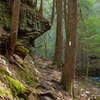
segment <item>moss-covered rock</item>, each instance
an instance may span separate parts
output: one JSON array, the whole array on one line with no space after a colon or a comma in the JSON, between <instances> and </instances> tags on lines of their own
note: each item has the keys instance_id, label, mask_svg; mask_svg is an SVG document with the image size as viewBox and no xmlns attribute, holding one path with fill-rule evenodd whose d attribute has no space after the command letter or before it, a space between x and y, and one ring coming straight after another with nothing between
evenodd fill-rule
<instances>
[{"instance_id":1,"label":"moss-covered rock","mask_svg":"<svg viewBox=\"0 0 100 100\"><path fill-rule=\"evenodd\" d=\"M3 78L1 77L5 75L10 76L10 73L5 70L7 69L4 69L4 68L0 66L0 79Z\"/></svg>"},{"instance_id":2,"label":"moss-covered rock","mask_svg":"<svg viewBox=\"0 0 100 100\"><path fill-rule=\"evenodd\" d=\"M34 8L34 10L31 6L21 3L20 19L19 28L19 38L20 36L21 40L26 39L24 40L30 43L30 38L31 40L31 41L37 38L45 32L49 30L50 28L50 26L48 20L47 20L43 17L40 16L37 9ZM0 1L0 26L2 26L6 31L10 32L11 22L11 12L9 7L8 6L7 2ZM27 0L28 2L30 1L28 0ZM30 0L31 3L32 0Z\"/></svg>"},{"instance_id":3,"label":"moss-covered rock","mask_svg":"<svg viewBox=\"0 0 100 100\"><path fill-rule=\"evenodd\" d=\"M26 58L25 57L28 53L28 49L24 47L24 44L23 46L20 42L16 42L15 53L22 57L22 58Z\"/></svg>"},{"instance_id":4,"label":"moss-covered rock","mask_svg":"<svg viewBox=\"0 0 100 100\"><path fill-rule=\"evenodd\" d=\"M14 93L15 95L19 95L23 94L24 95L25 94L27 90L23 84L17 80L16 80L11 77L7 76L7 80L10 88Z\"/></svg>"},{"instance_id":5,"label":"moss-covered rock","mask_svg":"<svg viewBox=\"0 0 100 100\"><path fill-rule=\"evenodd\" d=\"M27 52L27 51L24 47L28 48L30 52L34 53L30 47L34 47L34 43L35 39L42 35L42 34L50 29L50 26L49 21L39 14L39 11L36 9L37 8L32 6L36 4L36 0L22 0L21 2L20 17L18 33L18 41L20 41L24 46L21 45L22 46L17 46L15 49L15 53L16 53L24 58L26 56ZM12 13L11 15L11 10L8 6L8 1L10 0L1 0L0 3L0 26L5 30L7 34L10 33L11 23L11 19ZM5 47L6 43L9 48L9 38L8 36L4 36L7 38L4 38L4 42L0 43L0 52L3 54L5 54L6 48L5 49L6 45ZM1 40L3 36L1 38L0 36L0 40Z\"/></svg>"},{"instance_id":6,"label":"moss-covered rock","mask_svg":"<svg viewBox=\"0 0 100 100\"><path fill-rule=\"evenodd\" d=\"M7 97L5 98L10 98L8 99L13 100L13 96L11 90L9 88L5 87L3 83L0 81L0 98L3 98L1 99L0 100L4 99L2 100L4 100L5 96Z\"/></svg>"},{"instance_id":7,"label":"moss-covered rock","mask_svg":"<svg viewBox=\"0 0 100 100\"><path fill-rule=\"evenodd\" d=\"M33 74L32 76L30 72L32 70L28 70L30 69L25 65L22 65L24 66L24 71L20 69L17 69L17 72L24 81L26 84L27 84L31 87L35 87L37 84L34 77L33 78ZM31 65L31 67L32 67L32 66Z\"/></svg>"},{"instance_id":8,"label":"moss-covered rock","mask_svg":"<svg viewBox=\"0 0 100 100\"><path fill-rule=\"evenodd\" d=\"M11 76L10 76L9 72L5 71L7 70L2 67L0 67L0 80L2 81L2 85L3 83L5 87L6 85L6 88L0 85L0 96L3 97L4 97L6 93L6 96L9 96L10 98L14 96L19 96L20 97L27 98L27 96L30 92L21 82L15 79Z\"/></svg>"}]
</instances>

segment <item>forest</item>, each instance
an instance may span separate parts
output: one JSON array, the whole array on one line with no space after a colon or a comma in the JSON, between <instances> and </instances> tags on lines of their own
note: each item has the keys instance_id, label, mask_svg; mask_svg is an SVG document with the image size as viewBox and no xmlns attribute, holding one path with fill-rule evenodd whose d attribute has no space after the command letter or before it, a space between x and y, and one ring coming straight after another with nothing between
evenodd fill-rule
<instances>
[{"instance_id":1,"label":"forest","mask_svg":"<svg viewBox=\"0 0 100 100\"><path fill-rule=\"evenodd\" d=\"M0 0L0 100L100 100L100 46L99 48L100 42L100 0Z\"/></svg>"}]
</instances>

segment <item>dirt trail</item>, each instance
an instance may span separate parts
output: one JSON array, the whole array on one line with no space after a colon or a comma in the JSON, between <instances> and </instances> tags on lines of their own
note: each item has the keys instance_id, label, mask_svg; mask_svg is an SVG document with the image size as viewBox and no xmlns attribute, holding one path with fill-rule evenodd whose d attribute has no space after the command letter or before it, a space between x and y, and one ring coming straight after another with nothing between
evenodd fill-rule
<instances>
[{"instance_id":1,"label":"dirt trail","mask_svg":"<svg viewBox=\"0 0 100 100\"><path fill-rule=\"evenodd\" d=\"M39 100L72 100L68 94L68 93L64 91L62 86L60 85L61 73L56 67L57 66L52 65L52 62L48 61L42 61L41 59L37 59L39 60L38 62L40 63L41 61L41 64L38 64L38 67L41 74L39 77L38 81L39 85L37 86L37 90L38 88L41 92L39 95Z\"/></svg>"},{"instance_id":2,"label":"dirt trail","mask_svg":"<svg viewBox=\"0 0 100 100\"><path fill-rule=\"evenodd\" d=\"M78 99L73 99L69 96L67 92L65 91L64 90L61 84L60 83L61 75L61 71L58 70L56 66L52 65L52 62L50 61L43 61L42 59L36 58L37 65L38 67L38 71L41 73L38 78L38 84L37 89L40 91L38 95L39 95L39 100L100 100L100 89L94 85L92 85L91 81L89 84L88 82L81 79L75 81L74 87L75 91L75 97Z\"/></svg>"}]
</instances>

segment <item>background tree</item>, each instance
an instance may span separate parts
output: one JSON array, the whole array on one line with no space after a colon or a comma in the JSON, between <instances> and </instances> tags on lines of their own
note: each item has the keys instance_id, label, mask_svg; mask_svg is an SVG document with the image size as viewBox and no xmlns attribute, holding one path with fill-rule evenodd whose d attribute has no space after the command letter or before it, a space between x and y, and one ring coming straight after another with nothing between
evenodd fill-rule
<instances>
[{"instance_id":1,"label":"background tree","mask_svg":"<svg viewBox=\"0 0 100 100\"><path fill-rule=\"evenodd\" d=\"M43 0L41 0L40 6L40 10L39 11L41 16L43 16Z\"/></svg>"},{"instance_id":2,"label":"background tree","mask_svg":"<svg viewBox=\"0 0 100 100\"><path fill-rule=\"evenodd\" d=\"M63 38L62 25L63 25L62 22L62 0L56 0L56 7L57 17L57 21L56 26L57 24L56 29L56 39L55 52L54 63L56 63L59 67L61 65L62 61L63 47Z\"/></svg>"},{"instance_id":3,"label":"background tree","mask_svg":"<svg viewBox=\"0 0 100 100\"><path fill-rule=\"evenodd\" d=\"M96 58L100 58L99 52L100 52L100 20L99 22L100 16L100 1L98 0L83 0L85 1L79 0L79 14L78 19L79 17L78 30L78 47L77 54L78 52L77 61L77 74L84 75L85 77L86 73L87 67L89 68L89 74L96 75L98 74L94 71L97 70L98 70L100 65L100 61L99 59L93 60L91 59L92 57ZM53 60L55 53L54 54L55 49L56 31L56 18L55 16L53 25L51 29L51 30L46 33L48 35L46 35L48 43L47 47L48 49L48 58L49 60ZM38 48L36 48L36 55L37 55L45 59L48 59L45 57L45 53L44 42L42 40L42 35L41 37L37 39L35 43L36 43L36 47L40 47ZM45 0L44 3L44 9L44 13L46 17L46 18L50 19L51 17L52 8L53 0ZM66 39L64 27L63 28L64 37L64 43L62 44L66 45L65 44ZM40 4L38 0L38 9L40 6ZM66 8L68 5L68 3L66 3ZM66 22L68 21L63 21ZM87 56L88 53L88 58ZM81 12L80 10L81 8ZM62 57L64 58L64 56ZM64 59L62 60L64 61ZM92 60L92 62L90 61ZM99 72L98 73L99 75Z\"/></svg>"},{"instance_id":4,"label":"background tree","mask_svg":"<svg viewBox=\"0 0 100 100\"><path fill-rule=\"evenodd\" d=\"M52 26L55 14L55 8L56 0L53 0L52 12L51 19L51 23L50 21L51 25Z\"/></svg>"},{"instance_id":5,"label":"background tree","mask_svg":"<svg viewBox=\"0 0 100 100\"><path fill-rule=\"evenodd\" d=\"M76 57L77 47L76 49L77 43L77 24L78 20L77 22L78 15L77 11L78 7L78 3L77 0L68 0L68 18L66 30L67 30L66 35L66 50L65 57L65 61L62 74L62 83L65 88L70 94L71 96L72 94L73 82L75 71L76 61Z\"/></svg>"},{"instance_id":6,"label":"background tree","mask_svg":"<svg viewBox=\"0 0 100 100\"><path fill-rule=\"evenodd\" d=\"M68 16L67 15L68 13L66 5L67 5L66 2L66 0L63 1L64 5L64 16L65 28L65 32L67 32L67 20Z\"/></svg>"},{"instance_id":7,"label":"background tree","mask_svg":"<svg viewBox=\"0 0 100 100\"><path fill-rule=\"evenodd\" d=\"M18 30L19 19L20 9L20 0L14 0L12 12L12 19L11 32L10 41L10 45L9 54L10 56L13 55L16 43Z\"/></svg>"},{"instance_id":8,"label":"background tree","mask_svg":"<svg viewBox=\"0 0 100 100\"><path fill-rule=\"evenodd\" d=\"M11 10L13 5L13 0L8 0L8 5Z\"/></svg>"},{"instance_id":9,"label":"background tree","mask_svg":"<svg viewBox=\"0 0 100 100\"><path fill-rule=\"evenodd\" d=\"M37 7L37 0L35 0L34 6Z\"/></svg>"}]
</instances>

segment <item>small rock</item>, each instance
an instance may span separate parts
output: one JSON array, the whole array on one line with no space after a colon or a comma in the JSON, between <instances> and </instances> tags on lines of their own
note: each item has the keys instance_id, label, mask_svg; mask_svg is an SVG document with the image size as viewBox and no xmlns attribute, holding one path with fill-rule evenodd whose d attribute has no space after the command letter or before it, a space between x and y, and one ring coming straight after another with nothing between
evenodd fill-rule
<instances>
[{"instance_id":1,"label":"small rock","mask_svg":"<svg viewBox=\"0 0 100 100\"><path fill-rule=\"evenodd\" d=\"M21 59L18 55L14 54L13 56L16 61L20 64L24 64L23 63L22 57Z\"/></svg>"}]
</instances>

